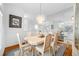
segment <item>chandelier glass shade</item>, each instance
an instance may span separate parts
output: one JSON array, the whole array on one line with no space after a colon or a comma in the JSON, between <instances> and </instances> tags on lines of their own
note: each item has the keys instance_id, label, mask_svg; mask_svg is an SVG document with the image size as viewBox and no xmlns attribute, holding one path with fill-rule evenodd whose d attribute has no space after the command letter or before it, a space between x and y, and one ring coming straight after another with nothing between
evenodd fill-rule
<instances>
[{"instance_id":1,"label":"chandelier glass shade","mask_svg":"<svg viewBox=\"0 0 79 59\"><path fill-rule=\"evenodd\" d=\"M38 23L38 24L42 24L44 22L45 18L46 17L42 15L38 15L36 18L36 19Z\"/></svg>"}]
</instances>

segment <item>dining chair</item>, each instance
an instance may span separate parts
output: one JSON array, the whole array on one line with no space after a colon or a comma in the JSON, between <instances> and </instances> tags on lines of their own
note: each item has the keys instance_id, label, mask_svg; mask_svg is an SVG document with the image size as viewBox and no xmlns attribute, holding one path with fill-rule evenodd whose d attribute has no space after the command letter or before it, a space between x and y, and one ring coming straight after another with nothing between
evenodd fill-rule
<instances>
[{"instance_id":1,"label":"dining chair","mask_svg":"<svg viewBox=\"0 0 79 59\"><path fill-rule=\"evenodd\" d=\"M57 33L56 34L55 32L53 41L51 41L52 52L55 57L55 52L58 50L59 46L58 47L57 42L59 38L58 36L60 35Z\"/></svg>"},{"instance_id":2,"label":"dining chair","mask_svg":"<svg viewBox=\"0 0 79 59\"><path fill-rule=\"evenodd\" d=\"M25 54L23 53L27 51L29 52L30 49L31 51L31 47L28 43L26 44L22 44L19 33L17 33L17 38L19 43L20 53L21 55Z\"/></svg>"},{"instance_id":3,"label":"dining chair","mask_svg":"<svg viewBox=\"0 0 79 59\"><path fill-rule=\"evenodd\" d=\"M44 39L44 44L37 45L36 47L35 47L38 52L42 54L42 57L46 51L49 51L49 56L50 54L50 42L52 37L49 35L47 35L45 41Z\"/></svg>"}]
</instances>

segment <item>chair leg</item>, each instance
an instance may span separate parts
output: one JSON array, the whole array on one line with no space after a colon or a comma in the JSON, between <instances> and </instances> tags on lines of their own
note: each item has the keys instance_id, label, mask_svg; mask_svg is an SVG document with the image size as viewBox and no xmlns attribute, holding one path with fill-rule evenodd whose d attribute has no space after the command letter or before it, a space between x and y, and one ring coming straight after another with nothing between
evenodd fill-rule
<instances>
[{"instance_id":1,"label":"chair leg","mask_svg":"<svg viewBox=\"0 0 79 59\"><path fill-rule=\"evenodd\" d=\"M44 56L44 53L42 53L42 56Z\"/></svg>"},{"instance_id":2,"label":"chair leg","mask_svg":"<svg viewBox=\"0 0 79 59\"><path fill-rule=\"evenodd\" d=\"M55 50L56 49L52 48L52 55L55 56Z\"/></svg>"},{"instance_id":3,"label":"chair leg","mask_svg":"<svg viewBox=\"0 0 79 59\"><path fill-rule=\"evenodd\" d=\"M55 47L53 50L53 54L55 57Z\"/></svg>"},{"instance_id":4,"label":"chair leg","mask_svg":"<svg viewBox=\"0 0 79 59\"><path fill-rule=\"evenodd\" d=\"M34 55L34 51L32 47L32 57Z\"/></svg>"},{"instance_id":5,"label":"chair leg","mask_svg":"<svg viewBox=\"0 0 79 59\"><path fill-rule=\"evenodd\" d=\"M19 54L21 57L22 53L22 52L21 49Z\"/></svg>"},{"instance_id":6,"label":"chair leg","mask_svg":"<svg viewBox=\"0 0 79 59\"><path fill-rule=\"evenodd\" d=\"M24 54L23 50L21 48L20 53L22 57Z\"/></svg>"},{"instance_id":7,"label":"chair leg","mask_svg":"<svg viewBox=\"0 0 79 59\"><path fill-rule=\"evenodd\" d=\"M49 49L49 57L50 55L50 47Z\"/></svg>"}]
</instances>

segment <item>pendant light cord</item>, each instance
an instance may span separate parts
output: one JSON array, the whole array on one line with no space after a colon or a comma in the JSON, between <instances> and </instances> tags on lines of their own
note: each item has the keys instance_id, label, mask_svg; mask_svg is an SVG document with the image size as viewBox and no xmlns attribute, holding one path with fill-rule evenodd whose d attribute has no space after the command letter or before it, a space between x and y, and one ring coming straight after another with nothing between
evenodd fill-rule
<instances>
[{"instance_id":1,"label":"pendant light cord","mask_svg":"<svg viewBox=\"0 0 79 59\"><path fill-rule=\"evenodd\" d=\"M40 4L40 16L41 14L41 2Z\"/></svg>"}]
</instances>

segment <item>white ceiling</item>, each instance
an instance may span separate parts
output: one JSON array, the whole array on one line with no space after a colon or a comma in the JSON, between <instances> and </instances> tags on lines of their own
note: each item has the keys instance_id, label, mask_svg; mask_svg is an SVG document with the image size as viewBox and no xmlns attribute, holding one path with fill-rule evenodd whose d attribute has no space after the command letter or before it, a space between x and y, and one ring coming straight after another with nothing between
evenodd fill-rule
<instances>
[{"instance_id":1,"label":"white ceiling","mask_svg":"<svg viewBox=\"0 0 79 59\"><path fill-rule=\"evenodd\" d=\"M41 6L41 11L42 9L41 13L42 13L47 16L50 15L54 14L60 11L64 10L73 6L73 3L42 3ZM40 7L40 3L8 3L4 4L4 5L8 6L6 5L11 6L15 6L23 9L25 13L33 15L37 15L40 14Z\"/></svg>"}]
</instances>

